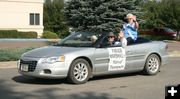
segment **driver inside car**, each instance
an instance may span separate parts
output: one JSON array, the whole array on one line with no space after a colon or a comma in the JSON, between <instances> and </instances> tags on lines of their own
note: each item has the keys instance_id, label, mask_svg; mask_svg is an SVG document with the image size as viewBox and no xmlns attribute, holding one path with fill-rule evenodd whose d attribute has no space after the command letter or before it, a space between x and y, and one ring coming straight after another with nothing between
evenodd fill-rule
<instances>
[{"instance_id":1,"label":"driver inside car","mask_svg":"<svg viewBox=\"0 0 180 99\"><path fill-rule=\"evenodd\" d=\"M108 37L108 46L114 46L115 42L115 36L113 32L110 32L107 37Z\"/></svg>"}]
</instances>

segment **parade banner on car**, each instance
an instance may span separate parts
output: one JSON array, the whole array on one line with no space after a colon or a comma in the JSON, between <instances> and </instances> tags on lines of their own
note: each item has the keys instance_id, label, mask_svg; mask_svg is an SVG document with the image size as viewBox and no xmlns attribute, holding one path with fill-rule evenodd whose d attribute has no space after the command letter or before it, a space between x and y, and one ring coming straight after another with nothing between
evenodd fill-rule
<instances>
[{"instance_id":1,"label":"parade banner on car","mask_svg":"<svg viewBox=\"0 0 180 99\"><path fill-rule=\"evenodd\" d=\"M125 49L121 47L116 47L114 48L108 48L109 54L109 60L110 58L109 64L108 71L123 70L124 70L126 61L126 58Z\"/></svg>"}]
</instances>

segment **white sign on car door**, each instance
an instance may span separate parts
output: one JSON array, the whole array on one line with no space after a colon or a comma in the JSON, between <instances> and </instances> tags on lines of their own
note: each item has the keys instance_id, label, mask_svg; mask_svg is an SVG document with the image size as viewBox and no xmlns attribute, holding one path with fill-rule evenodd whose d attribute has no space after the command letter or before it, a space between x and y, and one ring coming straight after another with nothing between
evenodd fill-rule
<instances>
[{"instance_id":1,"label":"white sign on car door","mask_svg":"<svg viewBox=\"0 0 180 99\"><path fill-rule=\"evenodd\" d=\"M109 53L109 57L110 61L109 59L109 64L108 71L123 70L124 70L126 61L126 58L125 49L121 47L114 47L112 48L108 48Z\"/></svg>"}]
</instances>

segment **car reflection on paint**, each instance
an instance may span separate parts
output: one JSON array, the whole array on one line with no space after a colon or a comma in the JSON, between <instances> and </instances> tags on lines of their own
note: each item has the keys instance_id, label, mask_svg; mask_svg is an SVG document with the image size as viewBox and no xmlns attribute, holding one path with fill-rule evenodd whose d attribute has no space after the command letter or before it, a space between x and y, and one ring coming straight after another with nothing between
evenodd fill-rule
<instances>
[{"instance_id":1,"label":"car reflection on paint","mask_svg":"<svg viewBox=\"0 0 180 99\"><path fill-rule=\"evenodd\" d=\"M69 82L77 84L81 84L87 82L91 77L99 75L103 75L116 74L134 72L138 71L142 71L146 74L151 75L156 75L159 71L161 66L167 63L168 56L167 53L167 46L165 42L157 41L150 41L144 38L139 37L135 43L129 45L124 48L117 46L109 47L107 43L107 33L102 33L82 32L78 32L71 35L60 41L57 45L49 46L38 48L28 52L24 53L21 57L18 64L18 70L20 74L40 78L46 78L50 79L54 78L56 79L63 78L67 78ZM125 56L124 59L124 63L122 63L120 69L110 69L111 60L109 56L109 49L122 49L125 53L118 53ZM97 40L94 42L90 41L92 36L96 36Z\"/></svg>"}]
</instances>

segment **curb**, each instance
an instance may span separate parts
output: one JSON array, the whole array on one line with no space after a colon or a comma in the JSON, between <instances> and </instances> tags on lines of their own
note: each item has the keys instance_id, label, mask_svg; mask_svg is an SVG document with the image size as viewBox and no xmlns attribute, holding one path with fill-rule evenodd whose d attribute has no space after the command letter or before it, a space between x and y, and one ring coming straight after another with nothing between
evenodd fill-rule
<instances>
[{"instance_id":1,"label":"curb","mask_svg":"<svg viewBox=\"0 0 180 99\"><path fill-rule=\"evenodd\" d=\"M19 61L8 61L6 62L0 62L0 69L4 69L17 68L17 62Z\"/></svg>"},{"instance_id":2,"label":"curb","mask_svg":"<svg viewBox=\"0 0 180 99\"><path fill-rule=\"evenodd\" d=\"M4 69L17 68L17 62L19 61L9 61L7 62L0 62L0 69ZM180 57L180 51L175 51L171 52L168 52L168 56L171 57Z\"/></svg>"},{"instance_id":3,"label":"curb","mask_svg":"<svg viewBox=\"0 0 180 99\"><path fill-rule=\"evenodd\" d=\"M163 40L164 42L169 43L180 43L180 41L172 40Z\"/></svg>"}]
</instances>

